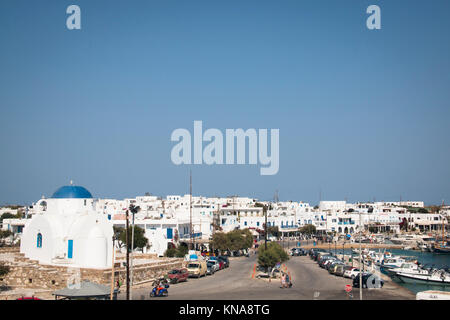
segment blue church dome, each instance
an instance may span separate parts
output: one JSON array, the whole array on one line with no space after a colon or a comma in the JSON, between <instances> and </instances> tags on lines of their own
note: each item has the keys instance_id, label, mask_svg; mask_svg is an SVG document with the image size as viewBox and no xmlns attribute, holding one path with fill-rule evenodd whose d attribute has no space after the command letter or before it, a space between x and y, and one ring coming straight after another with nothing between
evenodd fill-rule
<instances>
[{"instance_id":1,"label":"blue church dome","mask_svg":"<svg viewBox=\"0 0 450 320\"><path fill-rule=\"evenodd\" d=\"M69 185L71 186L65 186L61 187L53 194L52 198L57 199L77 198L78 199L88 199L93 198L92 195L86 188L79 186Z\"/></svg>"}]
</instances>

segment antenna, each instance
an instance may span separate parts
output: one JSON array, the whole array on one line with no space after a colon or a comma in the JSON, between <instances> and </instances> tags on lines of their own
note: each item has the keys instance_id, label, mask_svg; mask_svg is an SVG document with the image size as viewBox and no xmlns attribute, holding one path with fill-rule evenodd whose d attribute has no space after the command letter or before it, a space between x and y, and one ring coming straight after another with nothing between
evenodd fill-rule
<instances>
[{"instance_id":1,"label":"antenna","mask_svg":"<svg viewBox=\"0 0 450 320\"><path fill-rule=\"evenodd\" d=\"M193 240L192 220L192 172L190 169L190 238L193 251L194 249L195 251Z\"/></svg>"}]
</instances>

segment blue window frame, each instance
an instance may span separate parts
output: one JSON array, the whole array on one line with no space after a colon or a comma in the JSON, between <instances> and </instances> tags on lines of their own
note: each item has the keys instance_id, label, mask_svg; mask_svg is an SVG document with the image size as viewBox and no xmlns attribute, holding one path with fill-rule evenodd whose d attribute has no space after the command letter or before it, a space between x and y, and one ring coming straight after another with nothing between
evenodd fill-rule
<instances>
[{"instance_id":1,"label":"blue window frame","mask_svg":"<svg viewBox=\"0 0 450 320\"><path fill-rule=\"evenodd\" d=\"M42 248L42 235L43 234L39 233L37 235L37 248Z\"/></svg>"},{"instance_id":2,"label":"blue window frame","mask_svg":"<svg viewBox=\"0 0 450 320\"><path fill-rule=\"evenodd\" d=\"M70 260L73 256L73 240L68 240L68 257Z\"/></svg>"}]
</instances>

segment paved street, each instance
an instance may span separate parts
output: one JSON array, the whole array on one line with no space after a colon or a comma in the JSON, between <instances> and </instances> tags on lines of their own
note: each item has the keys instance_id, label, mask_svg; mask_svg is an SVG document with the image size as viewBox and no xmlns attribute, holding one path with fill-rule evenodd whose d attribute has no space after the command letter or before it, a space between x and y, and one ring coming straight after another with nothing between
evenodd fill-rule
<instances>
[{"instance_id":1,"label":"paved street","mask_svg":"<svg viewBox=\"0 0 450 320\"><path fill-rule=\"evenodd\" d=\"M351 284L351 280L331 275L325 270L320 268L316 263L307 256L297 257L292 257L286 264L292 276L293 287L289 289L281 289L279 280L271 281L251 278L254 266L257 262L257 256L253 255L249 258L242 257L230 259L230 267L215 274L198 279L189 278L187 282L170 285L168 298L152 298L152 299L201 300L253 300L306 300L349 299L344 289L346 284ZM415 299L414 294L389 282L381 289L363 289L363 299L389 300L394 299ZM133 290L133 300L149 299L151 287L149 283ZM353 289L354 299L359 299L359 289ZM125 298L123 289L119 299Z\"/></svg>"}]
</instances>

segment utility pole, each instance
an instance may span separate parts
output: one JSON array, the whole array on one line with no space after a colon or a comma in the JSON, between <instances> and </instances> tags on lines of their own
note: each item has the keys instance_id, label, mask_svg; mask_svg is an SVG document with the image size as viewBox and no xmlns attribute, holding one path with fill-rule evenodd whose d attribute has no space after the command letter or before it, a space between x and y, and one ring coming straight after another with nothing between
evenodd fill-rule
<instances>
[{"instance_id":1,"label":"utility pole","mask_svg":"<svg viewBox=\"0 0 450 320\"><path fill-rule=\"evenodd\" d=\"M267 249L267 209L266 205L263 205L263 210L265 217L264 233L265 239L265 249Z\"/></svg>"},{"instance_id":2,"label":"utility pole","mask_svg":"<svg viewBox=\"0 0 450 320\"><path fill-rule=\"evenodd\" d=\"M361 212L359 209L360 230L359 245L359 285L360 300L362 300L362 264L363 266L362 259L362 250L361 245L362 231Z\"/></svg>"},{"instance_id":3,"label":"utility pole","mask_svg":"<svg viewBox=\"0 0 450 320\"><path fill-rule=\"evenodd\" d=\"M193 241L193 232L192 215L192 173L190 169L190 235L191 249L194 250L195 250L195 245Z\"/></svg>"},{"instance_id":4,"label":"utility pole","mask_svg":"<svg viewBox=\"0 0 450 320\"><path fill-rule=\"evenodd\" d=\"M129 226L129 212L127 208L126 213L126 300L130 300L130 278L129 259L129 232L128 234Z\"/></svg>"},{"instance_id":5,"label":"utility pole","mask_svg":"<svg viewBox=\"0 0 450 320\"><path fill-rule=\"evenodd\" d=\"M113 235L112 240L112 260L111 279L111 285L110 300L113 300L114 290L115 272L114 267L115 269L115 235Z\"/></svg>"},{"instance_id":6,"label":"utility pole","mask_svg":"<svg viewBox=\"0 0 450 320\"><path fill-rule=\"evenodd\" d=\"M130 299L131 301L133 296L132 293L132 288L134 280L133 277L133 271L134 253L134 231L135 217L135 213L133 209L132 210L132 223L131 250L131 267L130 278L131 282L130 289Z\"/></svg>"}]
</instances>

